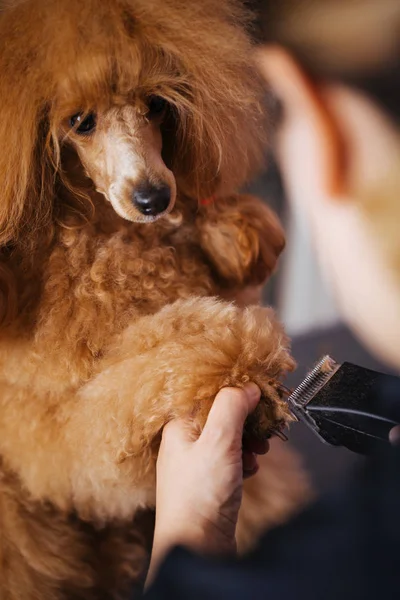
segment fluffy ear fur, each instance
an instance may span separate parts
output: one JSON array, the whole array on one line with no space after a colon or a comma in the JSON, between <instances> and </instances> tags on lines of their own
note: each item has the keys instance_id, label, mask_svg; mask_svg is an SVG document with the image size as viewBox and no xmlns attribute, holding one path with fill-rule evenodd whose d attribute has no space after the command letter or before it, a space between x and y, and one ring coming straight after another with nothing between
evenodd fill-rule
<instances>
[{"instance_id":1,"label":"fluffy ear fur","mask_svg":"<svg viewBox=\"0 0 400 600\"><path fill-rule=\"evenodd\" d=\"M239 2L227 1L202 0L202 2L186 2L179 6L180 15L175 15L172 19L165 14L165 27L170 27L170 36L177 40L176 45L170 48L170 54L185 82L173 103L172 127L175 131L175 146L173 150L172 168L178 180L178 188L188 195L197 198L205 198L217 192L221 195L233 193L254 174L263 162L264 134L263 88L256 70L251 61L252 47L243 29L246 17ZM194 24L195 36L182 23L186 20ZM181 19L182 27L178 26Z\"/></svg>"},{"instance_id":2,"label":"fluffy ear fur","mask_svg":"<svg viewBox=\"0 0 400 600\"><path fill-rule=\"evenodd\" d=\"M36 3L20 2L14 0L0 1L0 102L1 106L0 125L0 248L26 236L27 232L43 225L44 216L50 212L53 199L51 161L50 143L48 141L48 120L47 111L50 99L54 96L54 89L45 68L46 47L45 43L46 29L43 22L42 39L34 24L31 28L29 13L38 12L33 21L37 21L43 18L43 10ZM55 35L52 31L47 35Z\"/></svg>"},{"instance_id":3,"label":"fluffy ear fur","mask_svg":"<svg viewBox=\"0 0 400 600\"><path fill-rule=\"evenodd\" d=\"M263 283L272 273L276 265L277 260L285 245L285 239L282 227L275 213L258 199L248 195L242 195L225 198L219 198L212 204L204 208L198 219L198 225L200 233L201 245L220 276L227 284L235 286L256 285Z\"/></svg>"},{"instance_id":4,"label":"fluffy ear fur","mask_svg":"<svg viewBox=\"0 0 400 600\"><path fill-rule=\"evenodd\" d=\"M16 246L24 246L26 256L30 255L31 234L49 222L52 208L54 172L47 136L45 105L41 93L40 72L31 71L29 58L34 51L33 40L29 39L27 24L22 22L16 28L0 11L0 102L1 106L0 125L0 323L9 320L16 310L17 296L15 274L8 264ZM41 240L41 244L45 243L45 234Z\"/></svg>"},{"instance_id":5,"label":"fluffy ear fur","mask_svg":"<svg viewBox=\"0 0 400 600\"><path fill-rule=\"evenodd\" d=\"M0 243L2 247L18 240L26 229L35 229L43 223L44 214L49 212L52 200L51 185L47 153L45 135L43 128L43 116L34 96L34 92L28 84L27 89L19 82L15 81L15 75L8 72L12 67L7 68L7 58L2 51L0 55L0 100L1 104L0 135ZM2 32L0 26L0 37Z\"/></svg>"}]
</instances>

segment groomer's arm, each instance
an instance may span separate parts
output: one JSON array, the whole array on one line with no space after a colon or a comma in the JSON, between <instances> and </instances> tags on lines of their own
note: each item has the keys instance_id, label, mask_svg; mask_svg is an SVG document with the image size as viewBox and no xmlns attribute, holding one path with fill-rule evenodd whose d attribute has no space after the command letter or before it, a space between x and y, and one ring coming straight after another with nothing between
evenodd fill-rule
<instances>
[{"instance_id":1,"label":"groomer's arm","mask_svg":"<svg viewBox=\"0 0 400 600\"><path fill-rule=\"evenodd\" d=\"M183 545L201 554L223 555L236 553L235 532L242 495L243 478L252 474L256 469L256 457L250 453L242 453L243 426L247 416L255 409L260 399L260 389L254 384L248 383L243 390L226 388L217 395L202 434L196 440L189 422L178 420L169 423L164 430L157 465L157 490L155 535L150 568L146 586L151 582L160 563L171 548Z\"/></svg>"},{"instance_id":2,"label":"groomer's arm","mask_svg":"<svg viewBox=\"0 0 400 600\"><path fill-rule=\"evenodd\" d=\"M163 505L160 497L158 506L164 511L159 515L152 566L152 574L167 550L176 544L187 547L174 549L163 564L146 597L150 600L245 600L251 598L272 598L304 600L324 600L375 600L379 597L398 598L400 586L400 555L398 550L400 532L400 448L372 457L349 482L311 507L292 521L268 533L257 548L247 557L216 560L206 556L209 552L225 553L234 551L234 532L240 495L241 469L239 455L235 450L245 412L242 405L251 400L237 397L233 419L227 422L236 422L237 429L229 430L231 443L228 452L217 434L217 428L224 425L229 397L225 391L216 406L204 444L195 445L186 438L186 429L178 424L175 433L180 432L183 437L175 442L168 434L163 450L162 477L160 482ZM216 451L216 459L211 488L207 484L201 457L197 455L195 448L201 448L213 465L212 451ZM193 461L181 459L187 449ZM224 448L219 459L218 448ZM183 483L188 476L188 487ZM220 479L221 472L227 474Z\"/></svg>"}]
</instances>

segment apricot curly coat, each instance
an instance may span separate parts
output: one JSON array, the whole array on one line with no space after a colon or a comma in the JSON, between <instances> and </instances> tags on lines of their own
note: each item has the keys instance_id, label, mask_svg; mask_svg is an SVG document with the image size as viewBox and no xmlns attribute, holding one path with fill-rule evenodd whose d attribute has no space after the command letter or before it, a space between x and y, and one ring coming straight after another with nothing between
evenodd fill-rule
<instances>
[{"instance_id":1,"label":"apricot curly coat","mask_svg":"<svg viewBox=\"0 0 400 600\"><path fill-rule=\"evenodd\" d=\"M278 378L293 365L286 338L270 309L244 308L216 297L233 298L244 286L260 284L270 273L283 246L282 230L272 213L253 197L234 195L262 160L263 130L260 83L249 59L251 46L245 31L246 14L235 0L1 0L0 5L0 288L1 294L0 379L0 596L2 600L121 598L144 577L152 531L144 510L154 507L156 453L162 426L173 417L190 415L201 428L215 393L224 385L241 385L250 379L258 383L268 400L263 408L271 426L286 416L274 386ZM250 485L238 530L244 543L250 543L255 530L285 518L302 500L305 487L296 463L282 446L265 459L265 467ZM169 186L171 203L159 220L142 218L128 198L145 181ZM99 129L85 138L69 127L73 114L86 115L95 112ZM168 107L152 121L147 113L149 98L162 96ZM216 202L199 206L199 199L217 196Z\"/></svg>"}]
</instances>

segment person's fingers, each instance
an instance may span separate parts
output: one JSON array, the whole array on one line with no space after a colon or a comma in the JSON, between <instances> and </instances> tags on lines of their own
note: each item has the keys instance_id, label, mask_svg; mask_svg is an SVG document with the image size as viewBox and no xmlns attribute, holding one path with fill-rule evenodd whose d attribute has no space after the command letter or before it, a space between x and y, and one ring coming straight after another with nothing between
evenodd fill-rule
<instances>
[{"instance_id":1,"label":"person's fingers","mask_svg":"<svg viewBox=\"0 0 400 600\"><path fill-rule=\"evenodd\" d=\"M254 453L247 452L243 452L242 458L243 466L243 478L246 479L256 474L259 468L258 462L256 457Z\"/></svg>"},{"instance_id":2,"label":"person's fingers","mask_svg":"<svg viewBox=\"0 0 400 600\"><path fill-rule=\"evenodd\" d=\"M245 385L243 389L246 394L248 402L248 409L246 417L254 411L258 404L260 400L261 396L261 390L254 382L250 382Z\"/></svg>"},{"instance_id":3,"label":"person's fingers","mask_svg":"<svg viewBox=\"0 0 400 600\"><path fill-rule=\"evenodd\" d=\"M214 440L219 439L226 440L226 445L231 445L233 439L238 436L241 438L244 422L247 417L256 407L259 401L261 393L257 385L253 383L247 383L243 389L235 388L225 388L218 393L210 411L205 428L201 437L211 436ZM190 419L180 418L175 418L165 425L162 435L162 444L175 445L185 445L193 442L193 424ZM258 453L264 453L264 450Z\"/></svg>"},{"instance_id":4,"label":"person's fingers","mask_svg":"<svg viewBox=\"0 0 400 600\"><path fill-rule=\"evenodd\" d=\"M231 447L234 442L241 444L244 423L247 417L256 407L260 399L261 393L257 385L253 383L247 383L243 389L231 388L224 388L217 394L209 414L207 421L200 439L205 443L214 442L222 443L227 447Z\"/></svg>"},{"instance_id":5,"label":"person's fingers","mask_svg":"<svg viewBox=\"0 0 400 600\"><path fill-rule=\"evenodd\" d=\"M393 445L400 445L400 426L397 426L391 430L389 437L390 441Z\"/></svg>"}]
</instances>

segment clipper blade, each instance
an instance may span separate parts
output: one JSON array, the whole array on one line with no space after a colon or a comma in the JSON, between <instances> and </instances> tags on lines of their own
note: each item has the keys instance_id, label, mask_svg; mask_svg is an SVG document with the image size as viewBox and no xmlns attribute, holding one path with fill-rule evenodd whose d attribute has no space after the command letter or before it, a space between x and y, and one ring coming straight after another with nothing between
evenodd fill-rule
<instances>
[{"instance_id":1,"label":"clipper blade","mask_svg":"<svg viewBox=\"0 0 400 600\"><path fill-rule=\"evenodd\" d=\"M327 382L336 372L341 367L337 362L329 356L324 356L318 363L297 388L292 393L288 398L287 401L291 409L295 412L295 408L304 408L315 396Z\"/></svg>"},{"instance_id":2,"label":"clipper blade","mask_svg":"<svg viewBox=\"0 0 400 600\"><path fill-rule=\"evenodd\" d=\"M399 384L399 380L396 376L387 375L345 362L341 365L329 356L325 356L314 368L287 399L288 407L294 417L308 427L324 443L333 446L341 446L358 453L366 455L379 448L386 448L389 443L389 436L392 429L400 423L400 414L397 403ZM385 393L386 401L381 400Z\"/></svg>"}]
</instances>

